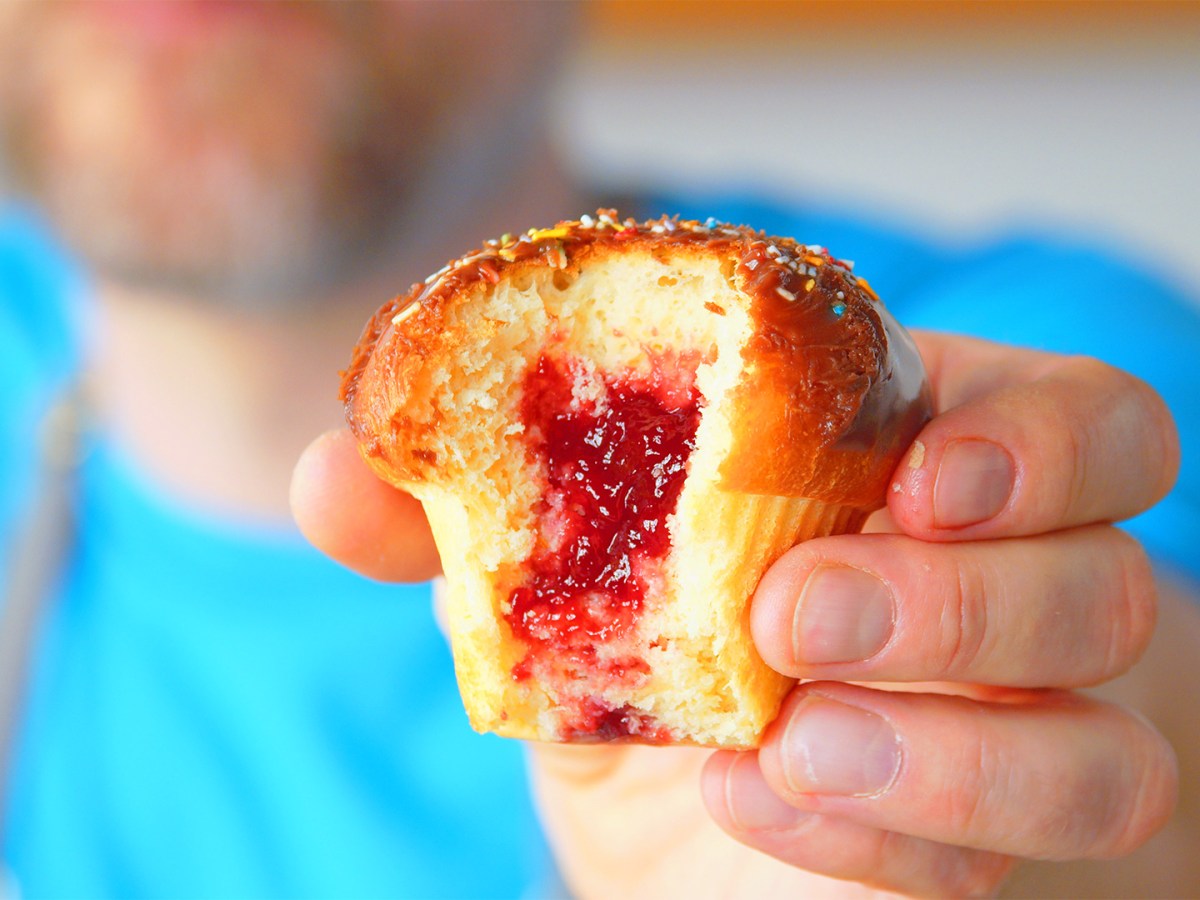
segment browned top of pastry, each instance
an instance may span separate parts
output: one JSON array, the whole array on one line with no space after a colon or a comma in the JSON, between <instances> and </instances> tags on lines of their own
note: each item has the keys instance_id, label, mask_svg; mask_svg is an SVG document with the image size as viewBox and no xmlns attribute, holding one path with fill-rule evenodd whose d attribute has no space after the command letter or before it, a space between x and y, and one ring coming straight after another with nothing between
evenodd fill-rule
<instances>
[{"instance_id":1,"label":"browned top of pastry","mask_svg":"<svg viewBox=\"0 0 1200 900\"><path fill-rule=\"evenodd\" d=\"M437 357L431 350L444 343L443 312L461 292L482 282L495 283L527 268L576 270L597 256L638 249L655 254L696 253L729 262L731 279L746 300L756 329L743 351L744 380L737 390L734 451L721 472L727 488L747 492L809 497L871 508L883 505L883 487L903 452L930 415L930 399L923 366L911 339L884 308L867 281L853 274L852 264L832 256L824 248L709 219L703 222L666 216L645 222L619 218L613 210L600 210L594 215L488 241L384 305L368 324L343 375L341 392L352 428L371 456L380 453L380 436L364 425L359 392L372 355L387 354L389 364L380 368L396 375Z\"/></svg>"}]
</instances>

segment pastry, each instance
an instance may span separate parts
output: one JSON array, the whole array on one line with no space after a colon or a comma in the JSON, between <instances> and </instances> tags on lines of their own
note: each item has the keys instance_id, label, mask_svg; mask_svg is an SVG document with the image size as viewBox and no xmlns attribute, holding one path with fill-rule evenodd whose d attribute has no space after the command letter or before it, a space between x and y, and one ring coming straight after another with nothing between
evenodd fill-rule
<instances>
[{"instance_id":1,"label":"pastry","mask_svg":"<svg viewBox=\"0 0 1200 900\"><path fill-rule=\"evenodd\" d=\"M385 305L369 323L342 380L343 400L363 457L381 478L421 499L434 531L447 581L447 615L461 693L473 727L514 737L558 741L624 740L742 748L755 746L792 683L762 663L749 635L748 602L762 573L786 549L810 537L854 531L883 503L893 469L930 414L930 394L916 347L849 264L816 247L717 222L663 218L639 223L603 209L594 216L487 242Z\"/></svg>"}]
</instances>

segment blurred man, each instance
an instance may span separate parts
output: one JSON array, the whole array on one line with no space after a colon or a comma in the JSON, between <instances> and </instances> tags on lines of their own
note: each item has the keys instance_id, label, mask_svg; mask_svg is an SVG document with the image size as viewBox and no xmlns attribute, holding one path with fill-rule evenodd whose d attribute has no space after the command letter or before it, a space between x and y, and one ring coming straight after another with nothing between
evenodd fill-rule
<instances>
[{"instance_id":1,"label":"blurred man","mask_svg":"<svg viewBox=\"0 0 1200 900\"><path fill-rule=\"evenodd\" d=\"M537 124L542 91L536 75L553 48L561 15L550 9L508 4L473 7L468 28L455 5L29 4L10 12L2 33L4 160L87 267L81 282L23 210L5 217L0 357L5 365L3 526L5 563L31 503L33 416L58 390L86 381L91 402L86 464L75 474L79 529L39 637L9 782L5 856L28 895L513 895L541 876L544 864L517 747L473 737L460 712L445 647L430 618L427 590L384 588L353 577L304 546L290 523L287 495L292 466L311 436L340 422L335 377L367 316L381 300L458 251L462 242L566 214L578 204L547 158Z\"/></svg>"},{"instance_id":2,"label":"blurred man","mask_svg":"<svg viewBox=\"0 0 1200 900\"><path fill-rule=\"evenodd\" d=\"M479 240L590 208L547 152L539 117L545 74L563 24L558 6L538 5L29 4L8 14L1 48L5 159L87 270L80 280L27 210L12 211L2 230L0 451L6 480L0 526L9 544L22 530L36 464L28 421L56 395L86 381L90 408L83 463L72 474L77 526L47 584L53 598L37 641L6 801L4 858L27 895L517 895L546 870L516 745L469 734L424 590L366 583L307 550L286 523L291 466L312 437L340 423L333 387L360 325L380 301ZM930 336L922 339L944 413L926 431L927 461L900 476L886 560L852 537L822 551L891 583L895 656L826 663L790 633L805 612L863 602L862 590L816 604L804 589L817 547L785 556L755 598L756 639L766 659L789 674L829 680L822 695L801 687L759 756L637 749L543 752L538 770L546 817L572 883L585 895L828 892L842 885L812 872L909 892L993 891L1019 857L1082 858L1131 852L1164 825L1175 799L1174 760L1158 732L1128 711L1026 688L1069 688L1114 677L1142 655L1153 618L1153 590L1140 549L1102 523L1147 509L1169 488L1177 463L1174 431L1158 400L1135 379L1096 364ZM951 259L894 236L757 206L705 210L832 243L894 291L902 318L995 333L998 303L1029 305L1025 340L1070 287L1089 299L1118 276L1138 307L1165 310L1173 354L1194 325L1159 287L1101 259L1019 246ZM439 567L417 505L364 476L345 434L331 434L307 450L292 490L304 530L332 556L375 579L421 580ZM854 775L856 734L846 710L865 712L905 732L901 790L836 791L795 778L803 760L823 759ZM1156 645L1138 682L1143 708L1191 708L1163 688L1179 676L1167 644ZM1189 875L1185 821L1132 865L1139 878ZM1168 559L1196 512L1177 503L1140 535ZM996 652L940 658L917 638L957 621L965 644ZM815 708L842 742L837 753L812 749L800 725ZM1012 465L998 466L948 452L966 437L1002 447ZM916 698L836 681L957 682ZM1200 641L1176 590L1164 608L1176 638ZM1069 622L1040 645L1020 623L1065 621ZM961 746L988 750L976 761L951 758ZM1036 262L1040 280L1018 280Z\"/></svg>"}]
</instances>

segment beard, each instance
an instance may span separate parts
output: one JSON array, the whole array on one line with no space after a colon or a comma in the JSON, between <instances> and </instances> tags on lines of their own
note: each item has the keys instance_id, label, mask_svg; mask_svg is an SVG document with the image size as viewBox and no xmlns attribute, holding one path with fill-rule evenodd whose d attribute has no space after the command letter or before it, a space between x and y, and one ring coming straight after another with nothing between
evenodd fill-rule
<instances>
[{"instance_id":1,"label":"beard","mask_svg":"<svg viewBox=\"0 0 1200 900\"><path fill-rule=\"evenodd\" d=\"M271 309L321 295L372 268L415 227L431 200L431 186L461 194L495 179L523 126L502 129L507 140L464 134L464 121L496 126L525 120L484 96L481 85L505 83L505 64L491 44L472 45L470 35L455 34L451 53L436 7L386 7L346 4L235 4L229 7L97 6L99 12L52 4L32 4L15 24L0 103L0 132L15 182L40 204L64 239L101 277L130 287L169 292L220 304ZM151 22L130 22L138 14L151 16ZM487 34L486 23L471 32Z\"/></svg>"}]
</instances>

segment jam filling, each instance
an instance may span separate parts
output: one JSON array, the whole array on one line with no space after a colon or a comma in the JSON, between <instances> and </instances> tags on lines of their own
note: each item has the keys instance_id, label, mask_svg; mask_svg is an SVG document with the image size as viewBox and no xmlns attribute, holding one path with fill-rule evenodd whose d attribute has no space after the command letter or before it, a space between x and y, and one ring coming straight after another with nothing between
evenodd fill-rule
<instances>
[{"instance_id":1,"label":"jam filling","mask_svg":"<svg viewBox=\"0 0 1200 900\"><path fill-rule=\"evenodd\" d=\"M631 738L643 743L658 744L670 743L673 737L668 729L660 725L653 717L625 705L614 709L594 699L588 699L579 704L579 708L563 729L563 740L585 743L620 742Z\"/></svg>"},{"instance_id":2,"label":"jam filling","mask_svg":"<svg viewBox=\"0 0 1200 900\"><path fill-rule=\"evenodd\" d=\"M565 362L543 355L524 383L522 414L534 450L546 460L547 484L538 510L541 528L535 548L525 566L527 581L511 592L506 620L529 652L511 671L518 682L535 675L563 706L574 693L570 683L586 680L592 690L614 684L634 684L650 672L645 659L622 652L613 644L633 630L646 601L647 585L643 576L647 563L665 557L671 545L666 520L676 507L699 420L699 397L691 372L668 372L665 366L644 378L605 378L593 397L576 396L576 374ZM603 740L626 736L654 737L657 727L645 716L627 708L609 709L593 696L585 696L564 712L564 736Z\"/></svg>"}]
</instances>

